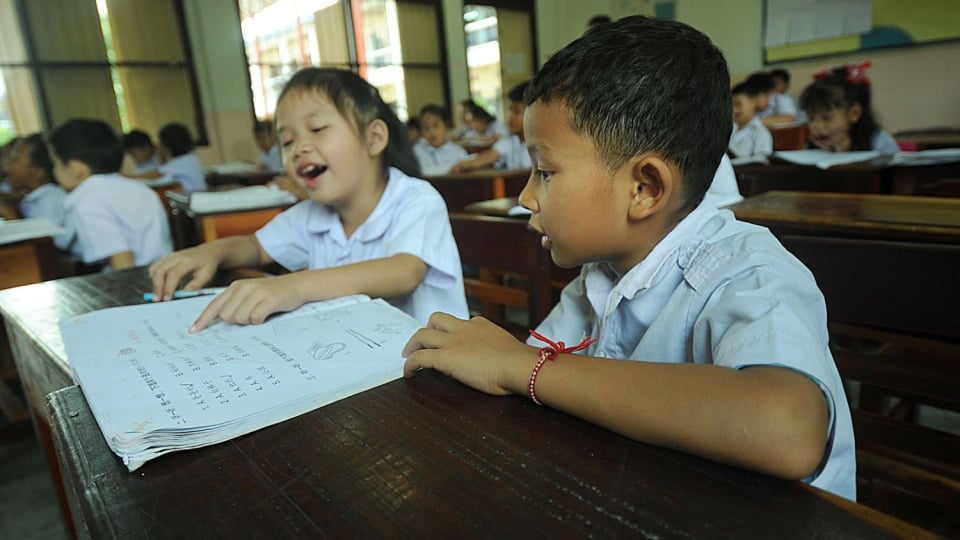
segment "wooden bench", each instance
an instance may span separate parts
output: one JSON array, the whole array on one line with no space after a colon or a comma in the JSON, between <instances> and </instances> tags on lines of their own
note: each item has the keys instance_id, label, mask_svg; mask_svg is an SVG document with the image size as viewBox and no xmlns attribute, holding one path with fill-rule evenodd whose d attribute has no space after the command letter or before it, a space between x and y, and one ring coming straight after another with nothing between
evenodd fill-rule
<instances>
[{"instance_id":1,"label":"wooden bench","mask_svg":"<svg viewBox=\"0 0 960 540\"><path fill-rule=\"evenodd\" d=\"M960 316L956 313L960 302L960 246L927 243L788 235L782 238L784 245L810 268L826 298L832 350L842 377L850 390L858 386L859 390L850 394L857 448L859 502L948 536L960 535L960 418L960 372ZM917 419L921 407L940 411L954 429L939 429Z\"/></svg>"},{"instance_id":2,"label":"wooden bench","mask_svg":"<svg viewBox=\"0 0 960 540\"><path fill-rule=\"evenodd\" d=\"M773 147L774 151L778 151L801 150L807 147L807 123L798 123L796 124L775 125L768 127L773 139Z\"/></svg>"}]
</instances>

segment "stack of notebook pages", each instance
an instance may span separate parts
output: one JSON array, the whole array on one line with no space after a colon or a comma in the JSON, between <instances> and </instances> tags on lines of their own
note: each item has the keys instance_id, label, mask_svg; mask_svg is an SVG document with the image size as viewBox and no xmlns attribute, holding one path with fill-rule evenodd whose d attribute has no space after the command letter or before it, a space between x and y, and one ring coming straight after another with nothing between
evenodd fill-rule
<instances>
[{"instance_id":1,"label":"stack of notebook pages","mask_svg":"<svg viewBox=\"0 0 960 540\"><path fill-rule=\"evenodd\" d=\"M293 312L275 316L263 324L243 326L220 322L194 335L186 331L214 296L204 297L106 309L60 320L68 361L110 448L131 471L162 454L219 443L288 419L402 376L402 348L421 323L381 299L355 296L308 304Z\"/></svg>"},{"instance_id":2,"label":"stack of notebook pages","mask_svg":"<svg viewBox=\"0 0 960 540\"><path fill-rule=\"evenodd\" d=\"M224 212L291 205L298 201L292 193L275 187L259 186L250 186L231 190L211 192L195 192L190 195L190 208L193 212L202 213L209 213Z\"/></svg>"}]
</instances>

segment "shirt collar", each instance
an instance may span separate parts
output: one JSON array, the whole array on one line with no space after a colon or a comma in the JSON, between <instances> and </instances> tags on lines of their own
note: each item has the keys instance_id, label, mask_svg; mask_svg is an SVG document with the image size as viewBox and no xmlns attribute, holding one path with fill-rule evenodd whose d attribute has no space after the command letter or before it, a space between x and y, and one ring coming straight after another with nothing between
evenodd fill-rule
<instances>
[{"instance_id":1,"label":"shirt collar","mask_svg":"<svg viewBox=\"0 0 960 540\"><path fill-rule=\"evenodd\" d=\"M366 242L378 239L385 233L390 223L390 210L395 204L395 200L399 196L397 192L402 179L403 173L397 169L391 167L385 189L372 213L356 231L352 237L362 242ZM329 206L310 201L315 210L311 215L307 226L309 232L318 234L327 233L333 229L338 228L342 231L342 225L339 215Z\"/></svg>"}]
</instances>

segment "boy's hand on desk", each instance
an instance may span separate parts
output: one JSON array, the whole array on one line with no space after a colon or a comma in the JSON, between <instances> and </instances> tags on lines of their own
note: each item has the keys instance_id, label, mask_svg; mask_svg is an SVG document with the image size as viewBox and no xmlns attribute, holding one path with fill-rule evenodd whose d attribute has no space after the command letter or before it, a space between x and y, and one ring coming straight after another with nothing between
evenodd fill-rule
<instances>
[{"instance_id":1,"label":"boy's hand on desk","mask_svg":"<svg viewBox=\"0 0 960 540\"><path fill-rule=\"evenodd\" d=\"M420 330L411 337L401 354L407 359L404 366L404 377L412 377L420 367L434 369L476 389L494 395L503 395L517 392L521 393L532 368L536 364L538 357L537 349L521 343L508 332L486 319L479 317L466 321L445 313L436 312L430 317L427 327Z\"/></svg>"},{"instance_id":2,"label":"boy's hand on desk","mask_svg":"<svg viewBox=\"0 0 960 540\"><path fill-rule=\"evenodd\" d=\"M177 290L182 279L189 275L192 279L184 285L184 289L199 289L208 283L218 269L219 259L211 250L204 246L197 246L172 253L151 264L148 271L153 284L153 295L154 301L169 300L173 298L173 294Z\"/></svg>"},{"instance_id":3,"label":"boy's hand on desk","mask_svg":"<svg viewBox=\"0 0 960 540\"><path fill-rule=\"evenodd\" d=\"M262 324L268 316L275 313L291 311L301 306L303 302L295 283L299 275L290 275L264 278L239 280L234 282L225 290L214 298L189 329L189 333L196 333L207 327L214 321L219 320L240 324Z\"/></svg>"}]
</instances>

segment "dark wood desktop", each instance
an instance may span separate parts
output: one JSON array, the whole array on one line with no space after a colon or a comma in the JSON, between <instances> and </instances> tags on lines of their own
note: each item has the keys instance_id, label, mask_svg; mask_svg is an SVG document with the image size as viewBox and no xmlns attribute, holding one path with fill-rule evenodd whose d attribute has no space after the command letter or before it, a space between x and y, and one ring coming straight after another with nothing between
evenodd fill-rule
<instances>
[{"instance_id":1,"label":"dark wood desktop","mask_svg":"<svg viewBox=\"0 0 960 540\"><path fill-rule=\"evenodd\" d=\"M48 393L73 385L58 325L60 317L139 302L150 282L143 268L111 274L80 276L0 292L0 306L38 421L52 425L70 507L79 536L106 537L392 537L427 535L431 537L596 536L847 538L887 536L925 536L925 532L893 518L797 482L779 480L633 441L518 396L492 398L429 370L409 380L398 380L271 427L214 446L162 456L130 474L107 447L78 387L70 387L47 398Z\"/></svg>"}]
</instances>

